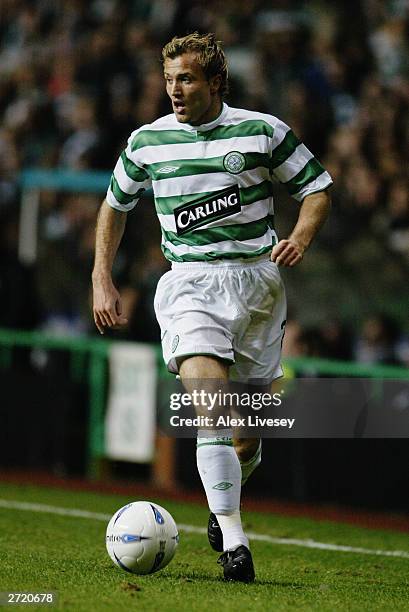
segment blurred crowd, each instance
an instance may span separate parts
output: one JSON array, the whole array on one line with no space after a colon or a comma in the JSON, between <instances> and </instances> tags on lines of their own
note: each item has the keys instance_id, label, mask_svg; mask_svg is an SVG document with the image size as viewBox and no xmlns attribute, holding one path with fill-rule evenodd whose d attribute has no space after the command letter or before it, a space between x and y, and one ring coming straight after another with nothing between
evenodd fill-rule
<instances>
[{"instance_id":1,"label":"blurred crowd","mask_svg":"<svg viewBox=\"0 0 409 612\"><path fill-rule=\"evenodd\" d=\"M409 262L409 0L361 0L337 2L290 0L248 0L242 3L231 0L79 0L2 0L0 7L0 326L61 330L70 333L92 333L89 293L95 219L100 197L43 190L40 203L39 250L36 265L24 266L17 256L21 172L28 167L111 170L132 129L172 111L165 94L160 57L161 46L172 36L196 30L215 32L224 45L230 66L229 104L274 114L285 120L321 160L334 178L332 217L317 241L309 268L287 279L292 317L287 331L286 352L362 361L366 363L409 363L409 302L407 277ZM117 259L115 272L131 321L127 337L152 342L159 338L151 304L156 281L168 267L159 250L160 235L150 199L143 199L128 220L129 227ZM291 224L296 206L280 194L279 216L284 225ZM297 308L296 294L313 294L305 308ZM317 324L311 313L317 312L321 321Z\"/></svg>"}]
</instances>

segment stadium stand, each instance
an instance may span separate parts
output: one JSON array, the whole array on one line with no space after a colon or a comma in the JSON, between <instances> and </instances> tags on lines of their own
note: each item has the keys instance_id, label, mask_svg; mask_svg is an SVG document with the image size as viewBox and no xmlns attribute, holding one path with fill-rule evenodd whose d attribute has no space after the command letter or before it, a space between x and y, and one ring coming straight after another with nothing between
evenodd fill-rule
<instances>
[{"instance_id":1,"label":"stadium stand","mask_svg":"<svg viewBox=\"0 0 409 612\"><path fill-rule=\"evenodd\" d=\"M285 278L293 317L302 327L304 354L408 364L408 295L404 289L409 260L409 185L406 170L408 163L409 90L407 52L408 10L404 2L353 2L354 20L350 19L351 2L333 3L282 0L276 3L254 0L239 8L235 2L129 2L114 0L88 2L5 0L0 6L0 214L2 222L2 291L15 278L7 312L2 305L0 326L62 328L75 333L92 333L87 297L95 212L99 198L89 194L43 191L41 195L41 247L36 264L28 268L16 260L16 249L21 170L32 167L83 170L110 170L131 130L169 110L165 96L159 59L161 44L172 34L196 29L215 31L224 42L229 57L231 82L229 103L276 114L293 125L303 141L319 154L335 179L332 217L301 269ZM131 231L121 250L117 273L133 317L128 337L138 340L157 340L150 303L152 289L147 262L154 268L154 277L167 268L156 248L158 233L149 202L143 202L130 221ZM393 334L386 334L382 341L389 345L386 351L362 350L370 318L388 319L396 328ZM284 234L295 212L293 205L280 193L280 231ZM37 306L29 321L17 313L27 291ZM134 249L134 238L142 222L142 229L156 227L138 236L139 252ZM305 297L301 307L296 300L300 283ZM331 283L322 283L323 276L336 280L336 297ZM148 327L137 325L142 316L149 321ZM343 336L339 344L333 334Z\"/></svg>"}]
</instances>

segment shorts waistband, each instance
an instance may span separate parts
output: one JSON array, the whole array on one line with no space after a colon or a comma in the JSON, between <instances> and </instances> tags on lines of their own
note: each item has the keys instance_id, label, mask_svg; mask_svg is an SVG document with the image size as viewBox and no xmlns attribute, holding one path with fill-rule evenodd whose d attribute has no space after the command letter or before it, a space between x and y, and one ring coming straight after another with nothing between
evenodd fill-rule
<instances>
[{"instance_id":1,"label":"shorts waistband","mask_svg":"<svg viewBox=\"0 0 409 612\"><path fill-rule=\"evenodd\" d=\"M241 268L251 266L256 266L271 260L269 253L252 258L239 258L232 260L197 261L195 262L172 262L172 269L178 270L189 269L199 269L204 268L208 269L227 268Z\"/></svg>"}]
</instances>

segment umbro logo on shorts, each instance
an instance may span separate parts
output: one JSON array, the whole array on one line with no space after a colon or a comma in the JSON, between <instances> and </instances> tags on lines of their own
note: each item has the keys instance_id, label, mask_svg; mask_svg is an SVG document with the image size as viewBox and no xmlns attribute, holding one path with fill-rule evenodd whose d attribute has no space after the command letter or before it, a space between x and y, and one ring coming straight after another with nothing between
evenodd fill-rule
<instances>
[{"instance_id":1,"label":"umbro logo on shorts","mask_svg":"<svg viewBox=\"0 0 409 612\"><path fill-rule=\"evenodd\" d=\"M175 208L174 213L177 234L181 235L195 228L205 224L215 219L222 218L232 215L241 211L239 187L237 185L214 193L209 197L205 199L201 198Z\"/></svg>"},{"instance_id":2,"label":"umbro logo on shorts","mask_svg":"<svg viewBox=\"0 0 409 612\"><path fill-rule=\"evenodd\" d=\"M173 340L172 342L172 346L171 348L173 354L175 352L177 347L179 343L179 335L176 335Z\"/></svg>"}]
</instances>

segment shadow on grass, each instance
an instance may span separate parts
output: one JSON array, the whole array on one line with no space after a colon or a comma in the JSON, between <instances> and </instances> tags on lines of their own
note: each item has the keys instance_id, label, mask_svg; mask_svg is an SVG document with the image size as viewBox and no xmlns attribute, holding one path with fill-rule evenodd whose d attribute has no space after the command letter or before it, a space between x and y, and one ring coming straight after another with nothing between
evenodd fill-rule
<instances>
[{"instance_id":1,"label":"shadow on grass","mask_svg":"<svg viewBox=\"0 0 409 612\"><path fill-rule=\"evenodd\" d=\"M216 585L231 585L234 583L224 580L222 576L214 576L207 574L201 574L193 572L186 572L182 573L172 573L172 575L161 574L154 577L163 581L171 582L175 581L179 584L188 583L210 583ZM256 577L255 583L247 583L235 582L236 585L242 584L246 586L246 588L256 588L260 586L279 587L295 589L301 589L310 588L310 586L292 581L283 581L259 579Z\"/></svg>"}]
</instances>

